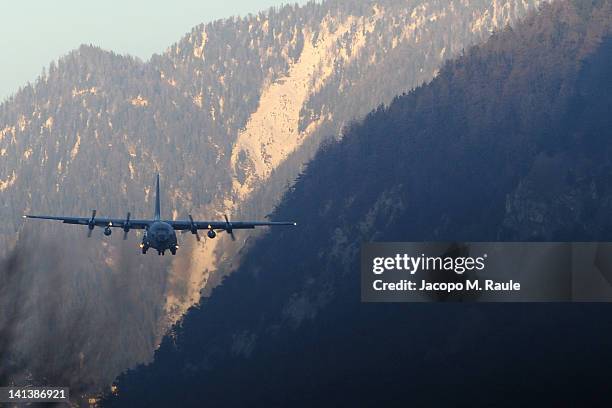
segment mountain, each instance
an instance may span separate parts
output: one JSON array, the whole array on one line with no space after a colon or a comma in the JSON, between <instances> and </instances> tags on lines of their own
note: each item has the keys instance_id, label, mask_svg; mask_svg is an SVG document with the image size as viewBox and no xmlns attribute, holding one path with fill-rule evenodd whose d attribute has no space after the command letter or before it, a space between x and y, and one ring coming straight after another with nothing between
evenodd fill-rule
<instances>
[{"instance_id":1,"label":"mountain","mask_svg":"<svg viewBox=\"0 0 612 408\"><path fill-rule=\"evenodd\" d=\"M276 8L255 15L212 22L197 27L163 53L146 62L85 45L52 63L36 82L26 86L0 105L0 217L0 253L6 253L2 293L6 293L5 304L20 306L9 315L0 316L0 325L14 333L4 347L14 363L7 375L11 378L57 379L82 392L110 382L120 370L149 359L165 330L198 300L203 286L212 287L237 266L242 255L248 252L243 242L228 245L223 238L198 245L185 238L178 257L172 260L137 257L137 237L131 237L127 245L115 237L100 242L99 232L90 240L84 241L85 231L49 223L22 223L23 212L86 215L95 207L100 215L151 214L153 173L161 172L165 217L217 218L227 211L233 218L265 216L325 139L340 138L346 126L375 107L435 76L442 62L524 15L542 2L536 0L450 1L389 0L381 1L331 1ZM37 351L51 345L59 351L54 360ZM87 327L74 337L74 327ZM18 328L8 327L15 321L23 322Z\"/></svg>"},{"instance_id":2,"label":"mountain","mask_svg":"<svg viewBox=\"0 0 612 408\"><path fill-rule=\"evenodd\" d=\"M360 303L359 249L364 241L612 240L610 156L612 44L612 1L572 1L549 5L514 28L508 28L444 65L435 79L377 109L349 127L341 140L326 142L278 206L273 217L298 220L298 230L273 231L252 246L239 267L184 317L156 350L154 362L129 371L118 379L118 395L107 397L105 407L168 406L180 400L181 406L502 406L530 405L559 406L609 405L607 363L612 357L608 343L612 332L609 304L374 304Z\"/></svg>"}]
</instances>

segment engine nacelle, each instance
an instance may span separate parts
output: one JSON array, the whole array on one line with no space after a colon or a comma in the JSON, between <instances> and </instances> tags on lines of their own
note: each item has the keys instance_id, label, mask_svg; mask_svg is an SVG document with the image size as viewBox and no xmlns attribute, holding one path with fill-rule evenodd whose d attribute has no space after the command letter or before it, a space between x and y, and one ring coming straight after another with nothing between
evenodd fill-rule
<instances>
[{"instance_id":1,"label":"engine nacelle","mask_svg":"<svg viewBox=\"0 0 612 408\"><path fill-rule=\"evenodd\" d=\"M215 238L217 234L216 233L214 230L210 229L209 231L208 229L207 236L211 239Z\"/></svg>"},{"instance_id":2,"label":"engine nacelle","mask_svg":"<svg viewBox=\"0 0 612 408\"><path fill-rule=\"evenodd\" d=\"M110 236L112 232L111 228L107 226L104 230L104 235L106 236Z\"/></svg>"}]
</instances>

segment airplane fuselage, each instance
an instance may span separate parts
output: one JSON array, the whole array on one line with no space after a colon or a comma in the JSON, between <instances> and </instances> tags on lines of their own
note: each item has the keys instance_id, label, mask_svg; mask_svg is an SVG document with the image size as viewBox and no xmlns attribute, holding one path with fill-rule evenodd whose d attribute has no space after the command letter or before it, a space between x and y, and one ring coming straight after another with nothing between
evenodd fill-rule
<instances>
[{"instance_id":1,"label":"airplane fuselage","mask_svg":"<svg viewBox=\"0 0 612 408\"><path fill-rule=\"evenodd\" d=\"M155 249L163 254L164 250L169 250L174 254L177 248L177 239L175 231L171 225L162 221L156 221L151 223L145 231L143 238L142 245L143 252L146 253L146 250L150 247Z\"/></svg>"}]
</instances>

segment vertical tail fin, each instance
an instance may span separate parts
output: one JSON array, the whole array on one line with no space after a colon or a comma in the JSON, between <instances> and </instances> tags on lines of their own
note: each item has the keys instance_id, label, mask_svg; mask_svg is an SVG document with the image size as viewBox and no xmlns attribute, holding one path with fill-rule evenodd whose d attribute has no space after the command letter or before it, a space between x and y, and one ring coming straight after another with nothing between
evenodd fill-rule
<instances>
[{"instance_id":1,"label":"vertical tail fin","mask_svg":"<svg viewBox=\"0 0 612 408\"><path fill-rule=\"evenodd\" d=\"M159 178L159 174L157 174L156 187L155 207L155 214L154 219L156 220L160 220L160 197Z\"/></svg>"}]
</instances>

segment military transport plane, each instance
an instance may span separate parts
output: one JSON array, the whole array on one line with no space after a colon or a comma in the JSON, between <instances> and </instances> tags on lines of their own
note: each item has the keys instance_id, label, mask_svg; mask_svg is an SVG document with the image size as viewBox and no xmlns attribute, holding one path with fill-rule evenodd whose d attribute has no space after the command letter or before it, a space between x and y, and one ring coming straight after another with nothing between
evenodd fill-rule
<instances>
[{"instance_id":1,"label":"military transport plane","mask_svg":"<svg viewBox=\"0 0 612 408\"><path fill-rule=\"evenodd\" d=\"M239 229L253 229L260 226L298 225L294 222L230 222L225 214L225 221L194 221L190 214L188 221L161 220L160 210L159 175L158 173L156 185L155 212L153 219L131 219L129 211L125 219L96 218L96 210L94 209L90 218L82 217L71 217L36 215L24 215L23 218L30 218L62 221L64 223L71 224L86 225L89 229L87 237L91 236L93 229L97 226L104 228L104 235L110 236L112 227L122 228L124 232L123 239L125 240L130 229L144 229L143 241L140 245L143 254L146 254L149 248L154 248L160 255L164 255L168 249L174 256L178 248L176 230L193 233L198 241L200 241L198 230L206 229L208 238L215 238L218 231L225 231L235 240L233 231Z\"/></svg>"}]
</instances>

